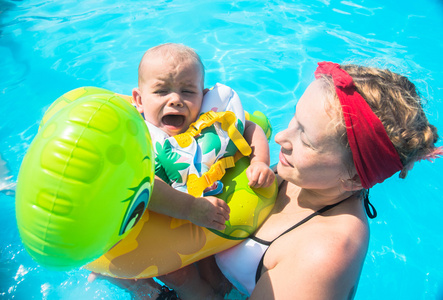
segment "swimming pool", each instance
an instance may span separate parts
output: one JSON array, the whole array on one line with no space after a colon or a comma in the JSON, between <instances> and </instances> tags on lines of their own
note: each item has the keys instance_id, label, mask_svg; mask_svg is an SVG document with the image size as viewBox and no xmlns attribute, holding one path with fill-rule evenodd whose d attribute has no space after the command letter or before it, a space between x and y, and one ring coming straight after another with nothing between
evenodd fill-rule
<instances>
[{"instance_id":1,"label":"swimming pool","mask_svg":"<svg viewBox=\"0 0 443 300\"><path fill-rule=\"evenodd\" d=\"M80 86L93 85L128 94L136 84L138 63L144 51L154 45L166 42L184 43L196 49L202 57L207 70L206 87L221 82L234 88L239 93L246 110L261 110L269 116L275 133L287 127L296 102L312 78L317 61L350 62L385 66L410 77L427 100L426 109L430 121L439 128L443 137L443 56L443 6L440 0L407 1L337 1L331 0L277 1L218 1L208 0L102 1L44 0L19 1L1 0L0 5L0 55L3 68L1 73L0 180L1 237L0 246L0 299L129 299L129 294L105 282L86 283L87 271L81 270L64 273L48 271L33 262L21 244L16 227L13 188L23 156L38 128L39 121L51 102L66 91ZM443 158L434 163L424 162L417 164L406 180L392 178L371 190L371 198L380 215L371 222L371 241L355 299L443 299L443 246L441 214L443 207L443 185L439 175L443 173ZM271 145L272 163L276 163L279 147L273 141Z\"/></svg>"}]
</instances>

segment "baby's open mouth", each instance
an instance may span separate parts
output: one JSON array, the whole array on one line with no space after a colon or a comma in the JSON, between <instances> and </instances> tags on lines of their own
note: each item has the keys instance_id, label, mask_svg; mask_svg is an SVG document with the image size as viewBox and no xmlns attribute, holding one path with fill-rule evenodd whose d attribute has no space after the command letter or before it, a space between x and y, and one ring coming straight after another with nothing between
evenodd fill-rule
<instances>
[{"instance_id":1,"label":"baby's open mouth","mask_svg":"<svg viewBox=\"0 0 443 300\"><path fill-rule=\"evenodd\" d=\"M162 123L167 126L180 127L184 124L185 120L185 117L182 115L176 115L170 114L172 115L167 115L162 117Z\"/></svg>"}]
</instances>

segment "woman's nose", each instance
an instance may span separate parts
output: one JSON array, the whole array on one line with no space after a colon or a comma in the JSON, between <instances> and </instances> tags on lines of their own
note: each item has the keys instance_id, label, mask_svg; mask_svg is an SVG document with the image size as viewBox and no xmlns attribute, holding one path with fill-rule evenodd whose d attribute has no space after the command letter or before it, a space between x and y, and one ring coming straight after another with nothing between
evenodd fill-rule
<instances>
[{"instance_id":1,"label":"woman's nose","mask_svg":"<svg viewBox=\"0 0 443 300\"><path fill-rule=\"evenodd\" d=\"M288 138L288 129L282 131L277 133L275 137L275 142L281 146L287 149L292 149L292 146L289 139Z\"/></svg>"},{"instance_id":2,"label":"woman's nose","mask_svg":"<svg viewBox=\"0 0 443 300\"><path fill-rule=\"evenodd\" d=\"M278 132L275 136L275 138L274 138L276 143L280 144L282 142L283 138L283 131Z\"/></svg>"}]
</instances>

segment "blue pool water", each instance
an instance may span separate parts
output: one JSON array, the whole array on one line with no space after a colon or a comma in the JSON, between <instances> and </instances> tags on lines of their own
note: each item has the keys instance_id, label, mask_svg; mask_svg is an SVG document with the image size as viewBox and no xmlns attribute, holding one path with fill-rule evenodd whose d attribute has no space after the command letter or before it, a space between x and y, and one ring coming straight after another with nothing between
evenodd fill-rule
<instances>
[{"instance_id":1,"label":"blue pool water","mask_svg":"<svg viewBox=\"0 0 443 300\"><path fill-rule=\"evenodd\" d=\"M410 77L418 87L426 100L426 110L430 121L438 127L443 137L443 5L440 0L404 1L351 0L253 1L190 0L112 1L36 0L24 1L0 0L0 117L0 225L0 299L131 299L124 291L104 281L86 283L87 271L79 270L64 273L48 271L36 264L23 249L16 226L14 200L14 188L21 161L38 128L38 123L51 102L68 90L87 85L102 87L127 95L137 83L137 67L142 54L150 47L165 42L184 43L196 49L201 56L207 69L206 87L219 82L232 86L239 94L247 111L261 110L269 116L276 133L287 126L296 102L312 79L317 61L350 62L388 67ZM443 224L441 216L443 209L443 158L434 163L424 162L417 164L406 180L391 178L371 191L372 201L380 215L370 222L371 234L369 249L361 277L356 299L443 299ZM276 162L279 148L273 141L271 145L272 163Z\"/></svg>"}]
</instances>

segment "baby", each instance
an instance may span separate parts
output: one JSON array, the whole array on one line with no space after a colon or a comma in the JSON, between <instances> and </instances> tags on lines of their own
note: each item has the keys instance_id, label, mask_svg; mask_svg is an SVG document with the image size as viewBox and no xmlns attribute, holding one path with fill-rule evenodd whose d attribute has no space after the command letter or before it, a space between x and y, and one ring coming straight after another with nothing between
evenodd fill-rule
<instances>
[{"instance_id":1,"label":"baby","mask_svg":"<svg viewBox=\"0 0 443 300\"><path fill-rule=\"evenodd\" d=\"M138 111L143 114L146 120L170 136L174 136L186 131L191 123L195 122L198 118L204 95L207 91L204 87L204 68L199 56L193 49L179 44L163 44L150 49L144 54L139 66L139 75L138 88L134 88L132 94ZM225 228L224 222L229 219L229 208L225 202L215 197L194 197L174 190L156 177L154 189L149 206L150 210L178 218L187 219L195 224L206 227L221 230ZM250 187L267 187L274 181L274 174L269 167L269 149L267 139L261 128L253 123L246 120L244 136L252 148L251 163L247 171Z\"/></svg>"},{"instance_id":2,"label":"baby","mask_svg":"<svg viewBox=\"0 0 443 300\"><path fill-rule=\"evenodd\" d=\"M170 136L174 136L184 132L188 129L189 125L197 120L201 108L204 94L209 90L204 89L204 67L198 54L192 49L183 45L170 43L157 46L150 49L144 54L139 66L138 88L134 88L132 95L138 110L148 122L160 129ZM147 209L177 218L187 219L195 224L206 227L221 230L225 229L225 221L229 219L229 208L224 201L213 196L201 197L195 197L172 188L156 176L153 193ZM270 162L268 142L262 129L254 123L246 121L243 136L251 147L250 164L246 172L251 187L266 187L271 185L275 179L275 175L269 167ZM200 278L196 265L191 265L166 275L159 278L179 293L182 299L208 299L216 296L212 295L212 289Z\"/></svg>"}]
</instances>

